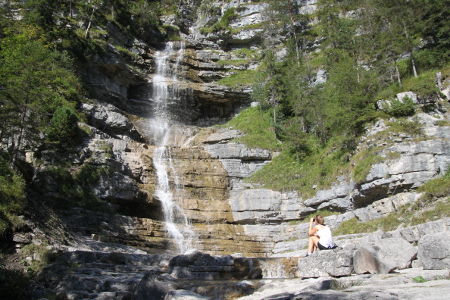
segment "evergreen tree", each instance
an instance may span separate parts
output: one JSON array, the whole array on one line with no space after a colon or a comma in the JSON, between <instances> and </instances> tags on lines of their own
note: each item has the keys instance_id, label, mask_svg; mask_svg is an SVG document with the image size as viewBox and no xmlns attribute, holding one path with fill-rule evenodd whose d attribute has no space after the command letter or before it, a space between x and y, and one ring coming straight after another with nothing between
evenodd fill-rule
<instances>
[{"instance_id":1,"label":"evergreen tree","mask_svg":"<svg viewBox=\"0 0 450 300\"><path fill-rule=\"evenodd\" d=\"M12 162L16 160L19 153L27 146L34 146L40 139L39 134L45 131L54 112L62 105L77 101L79 96L79 83L74 73L67 67L71 65L70 59L65 55L49 49L39 38L39 30L34 27L26 27L20 32L12 33L0 41L0 80L2 87L0 91L0 112L2 116L1 134L2 138L9 138L9 150L12 155Z\"/></svg>"}]
</instances>

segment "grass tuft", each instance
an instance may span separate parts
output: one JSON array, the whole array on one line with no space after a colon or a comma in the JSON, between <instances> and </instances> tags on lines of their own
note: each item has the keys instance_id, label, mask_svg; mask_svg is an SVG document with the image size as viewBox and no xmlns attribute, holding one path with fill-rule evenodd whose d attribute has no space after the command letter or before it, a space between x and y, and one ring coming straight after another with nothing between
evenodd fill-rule
<instances>
[{"instance_id":1,"label":"grass tuft","mask_svg":"<svg viewBox=\"0 0 450 300\"><path fill-rule=\"evenodd\" d=\"M404 119L399 119L399 120L392 122L388 122L387 124L389 127L389 131L395 133L403 133L408 134L412 136L419 136L423 134L422 129L422 127L420 123L416 121L411 121Z\"/></svg>"},{"instance_id":2,"label":"grass tuft","mask_svg":"<svg viewBox=\"0 0 450 300\"><path fill-rule=\"evenodd\" d=\"M295 190L303 197L311 197L320 189L324 189L329 187L335 182L337 177L348 173L349 163L343 153L336 150L336 144L331 142L324 148L318 148L311 152L313 153L302 160L298 159L296 155L290 151L285 149L267 165L246 180L250 182L261 183L269 188L277 190Z\"/></svg>"},{"instance_id":3,"label":"grass tuft","mask_svg":"<svg viewBox=\"0 0 450 300\"><path fill-rule=\"evenodd\" d=\"M353 178L355 182L360 183L364 181L369 173L373 165L384 160L378 155L379 148L371 148L362 152L358 153L354 158L355 164L352 174Z\"/></svg>"},{"instance_id":4,"label":"grass tuft","mask_svg":"<svg viewBox=\"0 0 450 300\"><path fill-rule=\"evenodd\" d=\"M413 281L417 283L422 283L427 282L427 280L421 276L417 276L411 279L413 280Z\"/></svg>"},{"instance_id":5,"label":"grass tuft","mask_svg":"<svg viewBox=\"0 0 450 300\"><path fill-rule=\"evenodd\" d=\"M246 135L236 140L250 147L266 149L274 151L280 150L280 143L276 138L271 122L271 117L269 112L263 111L258 107L251 107L242 111L227 123L222 126L227 127L231 127L240 130Z\"/></svg>"},{"instance_id":6,"label":"grass tuft","mask_svg":"<svg viewBox=\"0 0 450 300\"><path fill-rule=\"evenodd\" d=\"M250 86L255 83L258 72L255 70L238 70L240 71L236 71L231 75L227 77L221 79L216 83L223 85L234 88L245 87L246 87Z\"/></svg>"}]
</instances>

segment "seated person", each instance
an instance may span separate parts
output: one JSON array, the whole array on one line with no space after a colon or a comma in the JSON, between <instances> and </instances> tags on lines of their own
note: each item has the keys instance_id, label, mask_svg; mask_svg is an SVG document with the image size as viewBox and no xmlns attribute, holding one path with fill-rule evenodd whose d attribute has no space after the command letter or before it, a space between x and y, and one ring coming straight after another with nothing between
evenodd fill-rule
<instances>
[{"instance_id":1,"label":"seated person","mask_svg":"<svg viewBox=\"0 0 450 300\"><path fill-rule=\"evenodd\" d=\"M313 253L316 249L323 250L333 249L337 247L333 242L330 228L324 224L324 219L320 214L315 217L310 219L309 228L308 234L309 234L308 256Z\"/></svg>"}]
</instances>

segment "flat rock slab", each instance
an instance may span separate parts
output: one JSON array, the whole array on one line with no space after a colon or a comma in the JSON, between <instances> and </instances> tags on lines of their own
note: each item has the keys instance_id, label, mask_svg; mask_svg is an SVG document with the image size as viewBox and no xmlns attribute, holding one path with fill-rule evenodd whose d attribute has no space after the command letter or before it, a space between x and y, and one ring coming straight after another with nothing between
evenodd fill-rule
<instances>
[{"instance_id":1,"label":"flat rock slab","mask_svg":"<svg viewBox=\"0 0 450 300\"><path fill-rule=\"evenodd\" d=\"M326 277L314 279L305 279L267 280L263 281L263 285L252 294L238 299L244 300L279 299L279 300L310 299L359 299L406 299L410 300L435 299L448 299L448 295L450 288L449 274L449 270L435 270L431 271L418 269L408 269L402 270L397 273L386 275L381 274L369 275L353 275L348 277L338 278L334 278ZM423 278L424 282L416 282L418 276Z\"/></svg>"},{"instance_id":2,"label":"flat rock slab","mask_svg":"<svg viewBox=\"0 0 450 300\"><path fill-rule=\"evenodd\" d=\"M352 275L351 274L353 270L352 251L342 250L327 250L323 251L318 251L307 257L298 259L298 267L297 276L303 278L312 278L328 276L336 277Z\"/></svg>"}]
</instances>

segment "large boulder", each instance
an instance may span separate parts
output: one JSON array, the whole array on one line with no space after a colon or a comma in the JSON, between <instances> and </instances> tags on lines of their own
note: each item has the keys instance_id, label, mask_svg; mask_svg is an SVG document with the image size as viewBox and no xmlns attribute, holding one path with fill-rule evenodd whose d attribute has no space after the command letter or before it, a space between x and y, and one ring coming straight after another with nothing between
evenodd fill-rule
<instances>
[{"instance_id":1,"label":"large boulder","mask_svg":"<svg viewBox=\"0 0 450 300\"><path fill-rule=\"evenodd\" d=\"M328 250L324 251L318 251L307 257L298 259L298 270L296 276L304 278L311 278L327 276L338 277L351 275L353 270L352 257L352 252L345 250Z\"/></svg>"},{"instance_id":2,"label":"large boulder","mask_svg":"<svg viewBox=\"0 0 450 300\"><path fill-rule=\"evenodd\" d=\"M166 274L162 274L157 271L150 271L145 274L143 278L138 285L134 292L133 299L140 300L163 300L167 294L171 291L176 290L173 278L172 278Z\"/></svg>"},{"instance_id":3,"label":"large boulder","mask_svg":"<svg viewBox=\"0 0 450 300\"><path fill-rule=\"evenodd\" d=\"M418 248L418 257L423 266L424 269L430 269L434 270L443 269L450 269L450 230L445 232L441 232L424 235L419 241Z\"/></svg>"},{"instance_id":4,"label":"large boulder","mask_svg":"<svg viewBox=\"0 0 450 300\"><path fill-rule=\"evenodd\" d=\"M402 239L394 238L387 238L385 239L375 239L371 244L363 246L357 249L353 255L353 264L355 273L359 274L368 273L374 274L379 273L383 274L391 272L396 269L404 269L410 267L412 260L417 256L417 249L406 241Z\"/></svg>"}]
</instances>

